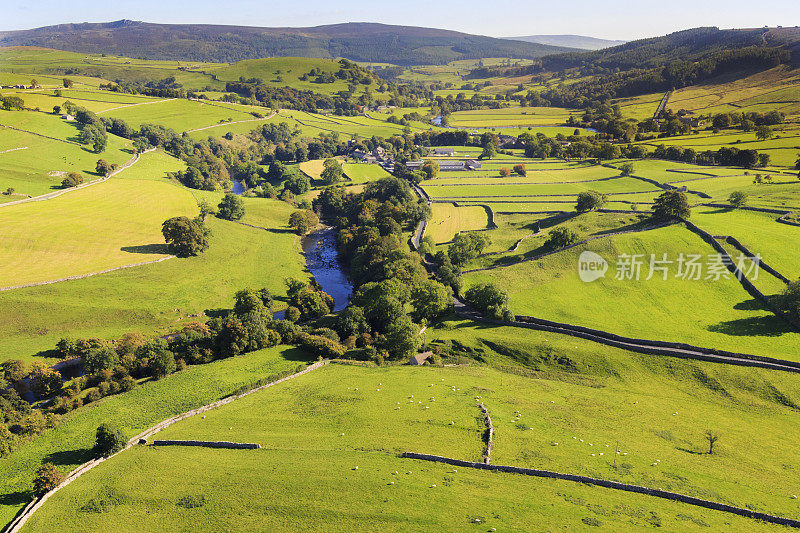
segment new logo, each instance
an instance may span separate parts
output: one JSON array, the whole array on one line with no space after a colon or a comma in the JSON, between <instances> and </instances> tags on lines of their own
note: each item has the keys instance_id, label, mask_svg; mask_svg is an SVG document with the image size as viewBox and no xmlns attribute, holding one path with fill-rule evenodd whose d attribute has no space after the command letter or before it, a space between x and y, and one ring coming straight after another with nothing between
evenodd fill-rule
<instances>
[{"instance_id":1,"label":"new logo","mask_svg":"<svg viewBox=\"0 0 800 533\"><path fill-rule=\"evenodd\" d=\"M579 257L578 265L579 277L584 282L592 282L600 278L604 277L608 269L608 263L603 257L596 253L591 251L583 251Z\"/></svg>"}]
</instances>

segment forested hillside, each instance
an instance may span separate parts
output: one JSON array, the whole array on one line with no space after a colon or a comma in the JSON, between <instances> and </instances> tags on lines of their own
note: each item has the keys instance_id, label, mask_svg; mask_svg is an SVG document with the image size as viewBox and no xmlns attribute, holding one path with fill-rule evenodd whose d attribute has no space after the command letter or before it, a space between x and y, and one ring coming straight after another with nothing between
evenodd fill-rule
<instances>
[{"instance_id":1,"label":"forested hillside","mask_svg":"<svg viewBox=\"0 0 800 533\"><path fill-rule=\"evenodd\" d=\"M121 20L108 23L65 24L15 32L0 32L0 46L38 46L87 53L104 53L158 59L228 62L256 58L285 56L332 58L345 57L351 60L403 64L443 64L453 60L493 57L536 58L549 54L572 51L567 48L493 38L437 29L367 23L348 23L305 28L270 28L212 25L170 25Z\"/></svg>"}]
</instances>

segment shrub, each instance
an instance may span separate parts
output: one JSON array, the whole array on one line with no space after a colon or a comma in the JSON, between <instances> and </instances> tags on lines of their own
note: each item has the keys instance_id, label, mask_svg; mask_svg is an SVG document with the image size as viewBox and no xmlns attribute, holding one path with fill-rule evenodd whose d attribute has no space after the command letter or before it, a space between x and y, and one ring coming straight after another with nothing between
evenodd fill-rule
<instances>
[{"instance_id":1,"label":"shrub","mask_svg":"<svg viewBox=\"0 0 800 533\"><path fill-rule=\"evenodd\" d=\"M45 461L37 470L33 485L33 490L36 497L40 497L57 487L64 479L64 474L53 464Z\"/></svg>"},{"instance_id":2,"label":"shrub","mask_svg":"<svg viewBox=\"0 0 800 533\"><path fill-rule=\"evenodd\" d=\"M728 199L729 203L735 207L742 207L746 205L748 198L747 192L741 191L734 191L729 195Z\"/></svg>"},{"instance_id":3,"label":"shrub","mask_svg":"<svg viewBox=\"0 0 800 533\"><path fill-rule=\"evenodd\" d=\"M296 322L300 319L301 313L299 309L293 306L289 306L285 312L285 319L292 323Z\"/></svg>"},{"instance_id":4,"label":"shrub","mask_svg":"<svg viewBox=\"0 0 800 533\"><path fill-rule=\"evenodd\" d=\"M327 358L337 358L342 356L346 351L345 347L334 341L326 337L319 336L306 333L300 333L296 335L296 340L299 346L308 351L314 355L318 355Z\"/></svg>"},{"instance_id":5,"label":"shrub","mask_svg":"<svg viewBox=\"0 0 800 533\"><path fill-rule=\"evenodd\" d=\"M107 423L103 423L96 429L96 439L94 451L96 457L102 457L111 455L124 449L127 444L128 440L120 430L113 426Z\"/></svg>"},{"instance_id":6,"label":"shrub","mask_svg":"<svg viewBox=\"0 0 800 533\"><path fill-rule=\"evenodd\" d=\"M576 210L579 212L585 212L601 208L606 203L607 197L606 195L596 191L590 190L578 194L577 199Z\"/></svg>"},{"instance_id":7,"label":"shrub","mask_svg":"<svg viewBox=\"0 0 800 533\"><path fill-rule=\"evenodd\" d=\"M506 292L492 284L480 284L470 287L465 294L465 300L475 309L497 319L502 319L507 310L508 296Z\"/></svg>"},{"instance_id":8,"label":"shrub","mask_svg":"<svg viewBox=\"0 0 800 533\"><path fill-rule=\"evenodd\" d=\"M62 188L68 188L75 187L83 183L83 177L79 174L74 172L70 172L62 181Z\"/></svg>"},{"instance_id":9,"label":"shrub","mask_svg":"<svg viewBox=\"0 0 800 533\"><path fill-rule=\"evenodd\" d=\"M239 220L245 215L245 207L244 202L240 196L232 193L226 193L221 201L218 205L218 209L217 216L227 220Z\"/></svg>"},{"instance_id":10,"label":"shrub","mask_svg":"<svg viewBox=\"0 0 800 533\"><path fill-rule=\"evenodd\" d=\"M670 190L663 193L655 199L652 209L654 218L661 220L670 220L676 218L681 218L685 219L690 217L690 209L687 197L683 191L674 190Z\"/></svg>"}]
</instances>

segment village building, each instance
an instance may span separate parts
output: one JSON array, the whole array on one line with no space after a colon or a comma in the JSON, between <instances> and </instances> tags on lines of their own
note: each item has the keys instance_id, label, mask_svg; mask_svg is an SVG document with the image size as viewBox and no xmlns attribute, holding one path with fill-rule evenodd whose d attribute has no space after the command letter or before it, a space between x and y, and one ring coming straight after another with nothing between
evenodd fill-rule
<instances>
[{"instance_id":1,"label":"village building","mask_svg":"<svg viewBox=\"0 0 800 533\"><path fill-rule=\"evenodd\" d=\"M443 148L439 147L441 148L434 148L433 151L433 155L438 156L452 156L455 154L455 150L452 148Z\"/></svg>"},{"instance_id":2,"label":"village building","mask_svg":"<svg viewBox=\"0 0 800 533\"><path fill-rule=\"evenodd\" d=\"M429 357L433 355L433 351L426 351L428 352L419 353L412 355L408 363L409 365L416 366L422 365L426 362Z\"/></svg>"}]
</instances>

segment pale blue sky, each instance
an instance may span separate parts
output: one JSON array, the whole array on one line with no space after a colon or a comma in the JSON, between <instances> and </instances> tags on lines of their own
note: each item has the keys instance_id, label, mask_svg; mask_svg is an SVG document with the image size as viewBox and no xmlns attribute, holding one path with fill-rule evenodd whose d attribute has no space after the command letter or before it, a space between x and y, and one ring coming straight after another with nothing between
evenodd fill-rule
<instances>
[{"instance_id":1,"label":"pale blue sky","mask_svg":"<svg viewBox=\"0 0 800 533\"><path fill-rule=\"evenodd\" d=\"M569 33L616 39L631 39L663 34L696 26L716 26L727 28L800 25L800 0L670 0L666 2L653 0L524 0L513 2L462 0L401 0L390 2L375 0L340 0L335 2L318 0L194 0L185 2L146 0L99 2L95 0L2 0L0 10L0 30L24 29L68 22L103 22L125 18L150 22L230 24L260 26L311 26L343 22L379 22L392 24L435 27L493 36Z\"/></svg>"}]
</instances>

